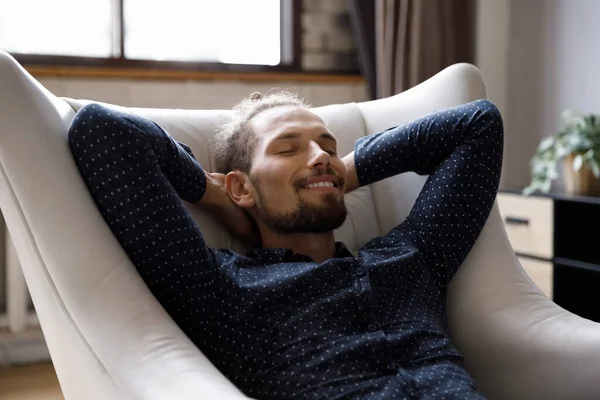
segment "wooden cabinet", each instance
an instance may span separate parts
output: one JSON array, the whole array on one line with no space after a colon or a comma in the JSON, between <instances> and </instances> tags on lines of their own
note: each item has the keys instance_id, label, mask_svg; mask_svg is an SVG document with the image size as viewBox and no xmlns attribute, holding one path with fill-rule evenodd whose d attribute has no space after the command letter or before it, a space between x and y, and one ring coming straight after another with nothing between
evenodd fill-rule
<instances>
[{"instance_id":1,"label":"wooden cabinet","mask_svg":"<svg viewBox=\"0 0 600 400\"><path fill-rule=\"evenodd\" d=\"M597 231L600 226L600 198L583 197L558 194L523 196L520 191L503 189L498 195L498 203L505 225L508 237L523 267L540 290L562 307L576 314L600 323L600 240Z\"/></svg>"},{"instance_id":2,"label":"wooden cabinet","mask_svg":"<svg viewBox=\"0 0 600 400\"><path fill-rule=\"evenodd\" d=\"M539 198L521 196L516 194L499 194L498 199L499 207L505 223L507 234L515 251L521 254L525 254L546 259L552 259L553 255L553 204L553 199L537 197Z\"/></svg>"}]
</instances>

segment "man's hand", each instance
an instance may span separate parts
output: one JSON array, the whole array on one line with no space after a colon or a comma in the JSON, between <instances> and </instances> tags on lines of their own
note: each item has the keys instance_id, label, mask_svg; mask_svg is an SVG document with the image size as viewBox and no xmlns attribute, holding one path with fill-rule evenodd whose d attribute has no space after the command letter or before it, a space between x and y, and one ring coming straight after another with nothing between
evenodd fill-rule
<instances>
[{"instance_id":1,"label":"man's hand","mask_svg":"<svg viewBox=\"0 0 600 400\"><path fill-rule=\"evenodd\" d=\"M346 194L351 192L359 187L360 187L356 170L354 156L354 151L346 156L342 160L346 167L347 173L346 177L345 192Z\"/></svg>"},{"instance_id":2,"label":"man's hand","mask_svg":"<svg viewBox=\"0 0 600 400\"><path fill-rule=\"evenodd\" d=\"M260 245L260 235L253 220L244 210L232 201L227 192L225 185L225 174L205 172L207 180L206 189L203 197L196 205L206 211L225 227L228 231L242 240L246 243L252 246L256 246Z\"/></svg>"}]
</instances>

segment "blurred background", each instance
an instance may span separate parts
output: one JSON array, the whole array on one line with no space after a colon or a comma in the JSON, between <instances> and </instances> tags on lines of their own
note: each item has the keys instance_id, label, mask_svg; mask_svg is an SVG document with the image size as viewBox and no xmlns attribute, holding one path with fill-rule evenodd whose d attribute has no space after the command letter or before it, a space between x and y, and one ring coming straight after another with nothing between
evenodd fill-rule
<instances>
[{"instance_id":1,"label":"blurred background","mask_svg":"<svg viewBox=\"0 0 600 400\"><path fill-rule=\"evenodd\" d=\"M37 79L56 96L90 99L126 106L188 109L227 109L252 92L284 87L297 92L316 107L334 103L358 102L402 93L456 62L470 62L481 69L488 87L488 96L499 108L505 119L505 165L502 174L501 188L521 190L532 180L530 161L543 138L553 135L563 127L561 114L567 108L586 114L600 111L600 2L596 0L0 0L0 49L11 53ZM48 359L38 332L17 335L12 334L6 314L6 277L0 256L0 365L21 365ZM38 370L37 377L48 377L48 388L30 397L15 388L11 394L1 388L18 381L8 371L0 372L0 399L60 398L50 370ZM563 192L563 183L560 178L552 182L552 191ZM44 388L46 384L26 383L20 386Z\"/></svg>"},{"instance_id":2,"label":"blurred background","mask_svg":"<svg viewBox=\"0 0 600 400\"><path fill-rule=\"evenodd\" d=\"M589 113L598 109L600 100L598 95L600 56L596 48L600 33L600 3L593 0L446 0L252 0L193 0L152 1L132 0L0 0L0 48L13 54L52 92L61 96L94 99L123 105L198 109L228 108L252 91L280 87L296 90L314 105L363 100L391 95L413 86L455 62L470 62L482 69L489 91L489 97L502 110L507 130L507 156L502 185L508 187L523 187L530 181L528 162L541 138L558 130L562 122L560 114L566 107Z\"/></svg>"}]
</instances>

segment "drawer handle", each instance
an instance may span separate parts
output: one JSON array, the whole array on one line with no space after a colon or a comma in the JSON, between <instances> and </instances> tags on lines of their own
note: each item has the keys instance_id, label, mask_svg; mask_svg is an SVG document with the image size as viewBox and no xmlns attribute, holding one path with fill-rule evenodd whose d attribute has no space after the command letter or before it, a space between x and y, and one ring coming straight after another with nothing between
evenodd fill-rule
<instances>
[{"instance_id":1,"label":"drawer handle","mask_svg":"<svg viewBox=\"0 0 600 400\"><path fill-rule=\"evenodd\" d=\"M527 219L511 217L507 217L505 218L505 222L506 224L517 225L529 225L529 220Z\"/></svg>"}]
</instances>

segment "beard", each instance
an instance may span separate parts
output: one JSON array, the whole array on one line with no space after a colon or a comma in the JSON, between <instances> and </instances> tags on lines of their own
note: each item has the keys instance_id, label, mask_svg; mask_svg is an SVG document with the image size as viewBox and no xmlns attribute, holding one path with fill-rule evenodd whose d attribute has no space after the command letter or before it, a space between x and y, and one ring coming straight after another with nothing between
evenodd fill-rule
<instances>
[{"instance_id":1,"label":"beard","mask_svg":"<svg viewBox=\"0 0 600 400\"><path fill-rule=\"evenodd\" d=\"M267 203L259 181L255 179L253 183L256 189L258 197L257 205L262 222L274 231L280 234L285 235L297 233L325 233L339 228L344 222L347 216L347 209L343 197L336 193L327 193L320 195L323 197L320 204L315 204L298 197L297 207L293 211L285 212L276 212L271 209ZM330 172L331 176L336 174ZM295 185L299 189L300 185Z\"/></svg>"}]
</instances>

